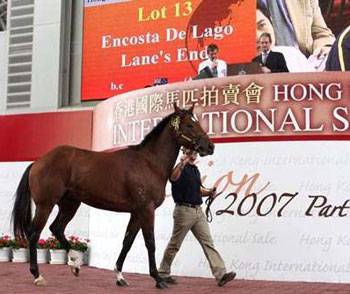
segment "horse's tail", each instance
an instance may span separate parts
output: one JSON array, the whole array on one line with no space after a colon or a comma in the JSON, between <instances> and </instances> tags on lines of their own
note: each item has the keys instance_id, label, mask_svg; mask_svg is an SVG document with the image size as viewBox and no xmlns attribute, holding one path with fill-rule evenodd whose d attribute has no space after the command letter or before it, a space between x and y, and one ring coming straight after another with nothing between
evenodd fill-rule
<instances>
[{"instance_id":1,"label":"horse's tail","mask_svg":"<svg viewBox=\"0 0 350 294\"><path fill-rule=\"evenodd\" d=\"M31 194L29 184L29 174L32 164L26 168L26 169L22 177L18 187L16 191L16 196L14 206L12 213L13 224L14 234L17 237L22 238L26 237L29 238L29 231L32 220L31 209Z\"/></svg>"}]
</instances>

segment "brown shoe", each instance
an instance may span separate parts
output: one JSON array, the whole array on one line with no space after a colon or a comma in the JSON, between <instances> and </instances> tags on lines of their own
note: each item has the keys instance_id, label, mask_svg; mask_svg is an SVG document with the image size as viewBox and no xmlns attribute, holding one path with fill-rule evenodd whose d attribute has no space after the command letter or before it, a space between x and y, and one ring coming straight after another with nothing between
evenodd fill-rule
<instances>
[{"instance_id":1,"label":"brown shoe","mask_svg":"<svg viewBox=\"0 0 350 294\"><path fill-rule=\"evenodd\" d=\"M227 283L231 281L235 278L236 274L235 272L227 272L229 273L225 273L219 281L218 284L218 286L222 287L223 286Z\"/></svg>"}]
</instances>

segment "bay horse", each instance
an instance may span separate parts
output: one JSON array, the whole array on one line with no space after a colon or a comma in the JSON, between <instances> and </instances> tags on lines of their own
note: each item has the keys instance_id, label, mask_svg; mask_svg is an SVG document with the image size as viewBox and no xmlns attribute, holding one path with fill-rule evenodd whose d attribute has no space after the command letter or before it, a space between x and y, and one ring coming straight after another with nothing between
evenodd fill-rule
<instances>
[{"instance_id":1,"label":"bay horse","mask_svg":"<svg viewBox=\"0 0 350 294\"><path fill-rule=\"evenodd\" d=\"M36 244L54 206L58 205L59 211L57 216L49 228L53 234L68 252L69 260L68 264L72 266L72 271L75 275L79 274L79 265L75 263L70 250L70 245L64 234L65 228L74 216L82 202L96 208L113 211L130 213L130 218L126 231L121 252L116 263L117 285L122 286L128 285L122 274L123 264L137 234L141 228L148 254L150 275L156 282L156 288L166 288L167 284L158 274L155 257L154 220L155 209L161 205L165 197L165 187L177 158L181 146L197 151L202 156L213 154L214 150L214 145L193 115L193 105L189 110L179 108L174 104L175 111L163 119L159 123L144 139L140 144L128 147L124 149L112 152L96 152L84 150L69 146L61 146L57 147L27 167L18 186L12 215L15 237L26 238L29 242L30 260L30 271L34 277L34 285L41 286L46 284L45 279L40 275L37 260ZM35 214L32 220L31 203L33 199L36 207Z\"/></svg>"}]
</instances>

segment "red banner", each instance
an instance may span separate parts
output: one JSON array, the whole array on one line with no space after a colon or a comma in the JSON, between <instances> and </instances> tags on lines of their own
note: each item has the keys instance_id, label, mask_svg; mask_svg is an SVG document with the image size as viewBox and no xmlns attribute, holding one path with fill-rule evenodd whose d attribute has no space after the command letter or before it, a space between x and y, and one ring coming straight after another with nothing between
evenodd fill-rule
<instances>
[{"instance_id":1,"label":"red banner","mask_svg":"<svg viewBox=\"0 0 350 294\"><path fill-rule=\"evenodd\" d=\"M85 111L71 111L12 115L6 115L0 116L0 161L30 161L35 160L58 145L71 145L86 149L91 149L92 133L92 126L93 110Z\"/></svg>"}]
</instances>

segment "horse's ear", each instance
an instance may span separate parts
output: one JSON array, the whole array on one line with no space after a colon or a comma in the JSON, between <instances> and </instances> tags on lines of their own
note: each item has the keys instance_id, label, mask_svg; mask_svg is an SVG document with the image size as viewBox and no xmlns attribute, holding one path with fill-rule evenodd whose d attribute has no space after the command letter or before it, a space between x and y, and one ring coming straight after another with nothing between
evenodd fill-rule
<instances>
[{"instance_id":1,"label":"horse's ear","mask_svg":"<svg viewBox=\"0 0 350 294\"><path fill-rule=\"evenodd\" d=\"M195 106L195 102L194 101L192 105L188 110L192 115L193 113L193 111Z\"/></svg>"},{"instance_id":2,"label":"horse's ear","mask_svg":"<svg viewBox=\"0 0 350 294\"><path fill-rule=\"evenodd\" d=\"M173 103L174 110L176 113L180 112L180 108L178 107L176 102Z\"/></svg>"}]
</instances>

